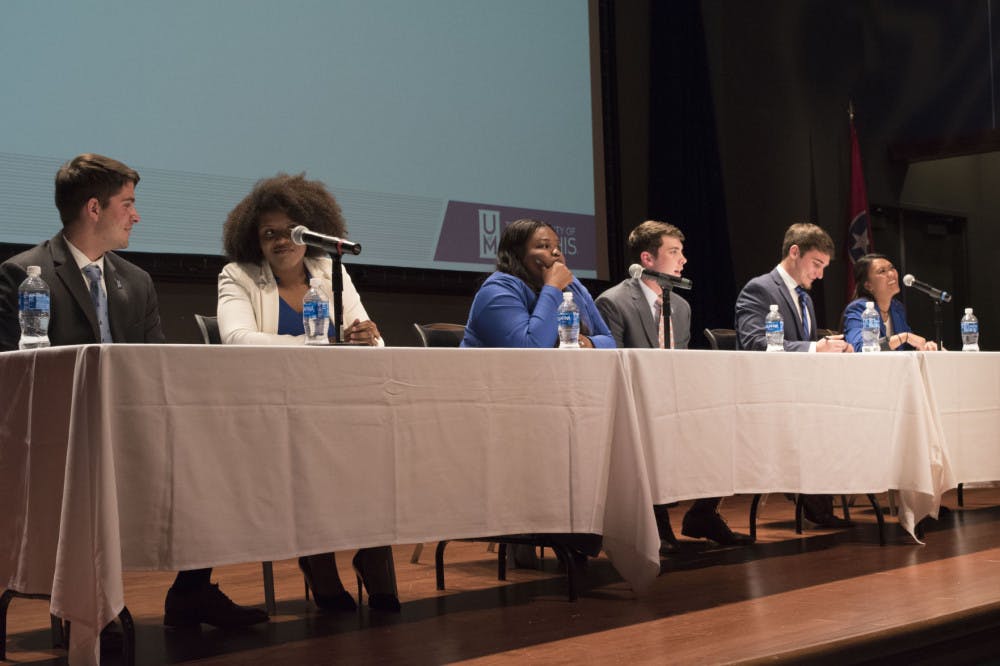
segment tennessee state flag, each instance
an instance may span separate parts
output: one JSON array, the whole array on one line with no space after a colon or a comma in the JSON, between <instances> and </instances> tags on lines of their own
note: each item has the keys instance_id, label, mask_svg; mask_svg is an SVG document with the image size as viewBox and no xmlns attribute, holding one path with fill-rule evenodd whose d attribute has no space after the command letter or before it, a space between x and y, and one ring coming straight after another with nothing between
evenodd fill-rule
<instances>
[{"instance_id":1,"label":"tennessee state flag","mask_svg":"<svg viewBox=\"0 0 1000 666\"><path fill-rule=\"evenodd\" d=\"M858 139L853 120L853 109L849 112L850 122L851 162L850 173L850 214L846 250L848 267L847 274L847 294L848 300L852 299L855 286L853 271L854 262L865 254L873 251L873 245L866 190L862 167L862 163Z\"/></svg>"}]
</instances>

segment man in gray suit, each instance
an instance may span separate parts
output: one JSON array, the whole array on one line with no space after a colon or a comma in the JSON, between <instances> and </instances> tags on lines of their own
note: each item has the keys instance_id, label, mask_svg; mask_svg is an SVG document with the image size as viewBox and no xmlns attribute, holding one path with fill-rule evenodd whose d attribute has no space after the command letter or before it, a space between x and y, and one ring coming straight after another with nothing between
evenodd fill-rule
<instances>
[{"instance_id":1,"label":"man in gray suit","mask_svg":"<svg viewBox=\"0 0 1000 666\"><path fill-rule=\"evenodd\" d=\"M788 228L784 237L781 262L770 272L752 279L739 294L735 310L735 322L739 349L765 351L767 347L765 331L765 319L771 304L777 304L784 323L784 351L848 353L853 352L853 347L844 341L842 335L819 338L815 310L809 292L814 281L821 279L834 253L834 243L829 234L813 223L795 223ZM804 514L809 521L828 527L849 527L852 523L833 515L831 496L808 495L804 499Z\"/></svg>"},{"instance_id":2,"label":"man in gray suit","mask_svg":"<svg viewBox=\"0 0 1000 666\"><path fill-rule=\"evenodd\" d=\"M595 301L619 348L661 348L687 349L690 339L691 308L686 300L671 291L669 295L669 309L661 315L662 289L654 278L643 277L627 279L601 294ZM633 230L628 239L629 250L634 260L645 268L679 278L686 262L683 252L684 234L675 226L661 221L646 221ZM723 545L744 545L752 542L749 536L733 532L718 512L720 498L697 499L683 518L682 534L694 538L707 538ZM661 552L668 552L677 548L666 505L655 505L654 510L662 543Z\"/></svg>"}]
</instances>

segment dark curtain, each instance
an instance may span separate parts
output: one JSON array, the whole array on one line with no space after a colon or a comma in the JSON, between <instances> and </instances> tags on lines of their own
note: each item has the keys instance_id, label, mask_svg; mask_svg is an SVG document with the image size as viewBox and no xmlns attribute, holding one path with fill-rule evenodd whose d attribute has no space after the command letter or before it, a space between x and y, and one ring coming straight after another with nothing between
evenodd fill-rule
<instances>
[{"instance_id":1,"label":"dark curtain","mask_svg":"<svg viewBox=\"0 0 1000 666\"><path fill-rule=\"evenodd\" d=\"M650 186L649 201L650 218L671 222L685 233L685 254L688 260L683 274L694 282L694 290L681 293L692 305L691 347L707 348L702 328L733 328L737 287L734 282L708 59L700 3L696 0L671 0L651 3Z\"/></svg>"}]
</instances>

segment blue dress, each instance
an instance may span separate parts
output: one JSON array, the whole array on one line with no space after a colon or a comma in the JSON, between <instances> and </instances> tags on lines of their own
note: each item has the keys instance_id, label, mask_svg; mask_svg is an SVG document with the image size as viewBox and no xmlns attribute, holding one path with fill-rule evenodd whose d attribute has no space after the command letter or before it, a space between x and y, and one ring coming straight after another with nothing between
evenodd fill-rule
<instances>
[{"instance_id":1,"label":"blue dress","mask_svg":"<svg viewBox=\"0 0 1000 666\"><path fill-rule=\"evenodd\" d=\"M497 271L486 279L474 298L461 347L555 348L558 337L557 311L563 299L562 292L552 286L544 285L538 295L517 276ZM591 296L583 285L575 277L569 288L581 313L581 320L591 332L588 336L596 348L615 348L615 343L610 331L600 315Z\"/></svg>"},{"instance_id":2,"label":"blue dress","mask_svg":"<svg viewBox=\"0 0 1000 666\"><path fill-rule=\"evenodd\" d=\"M286 301L279 296L279 308L277 333L285 335L298 336L305 334L302 313L297 311ZM331 301L330 305L331 311L331 317L328 330L328 334L332 337L334 330L333 314ZM307 270L307 281L312 277ZM275 278L276 282L280 284L279 280Z\"/></svg>"},{"instance_id":3,"label":"blue dress","mask_svg":"<svg viewBox=\"0 0 1000 666\"><path fill-rule=\"evenodd\" d=\"M872 299L862 298L853 301L847 305L844 314L844 331L845 341L852 345L857 352L861 352L862 344L861 332L862 324L861 318L867 302ZM890 317L894 335L912 331L906 320L905 308L899 300L892 299L890 303ZM880 339L885 338L887 333L885 325L880 316L879 320L880 330ZM901 344L895 351L914 350L912 346L908 344Z\"/></svg>"}]
</instances>

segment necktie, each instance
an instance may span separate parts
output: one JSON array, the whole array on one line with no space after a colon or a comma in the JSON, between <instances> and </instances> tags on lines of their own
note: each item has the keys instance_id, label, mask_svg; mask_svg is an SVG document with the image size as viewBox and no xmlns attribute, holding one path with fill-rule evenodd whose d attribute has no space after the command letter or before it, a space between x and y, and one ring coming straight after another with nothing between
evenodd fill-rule
<instances>
[{"instance_id":1,"label":"necktie","mask_svg":"<svg viewBox=\"0 0 1000 666\"><path fill-rule=\"evenodd\" d=\"M658 324L658 346L662 349L666 347L665 325L663 320L667 319L669 330L669 348L674 349L674 339L672 323L672 318L670 318L669 311L664 317L663 306L663 295L661 294L656 297L656 316Z\"/></svg>"},{"instance_id":2,"label":"necktie","mask_svg":"<svg viewBox=\"0 0 1000 666\"><path fill-rule=\"evenodd\" d=\"M801 314L803 340L807 341L811 340L811 323L809 319L809 309L808 305L810 300L808 293L803 287L797 285L796 290L798 297Z\"/></svg>"},{"instance_id":3,"label":"necktie","mask_svg":"<svg viewBox=\"0 0 1000 666\"><path fill-rule=\"evenodd\" d=\"M90 295L96 311L99 326L101 343L109 343L113 342L110 330L107 301L107 297L101 286L101 268L95 264L91 264L84 267L83 270L89 281L90 285Z\"/></svg>"}]
</instances>

